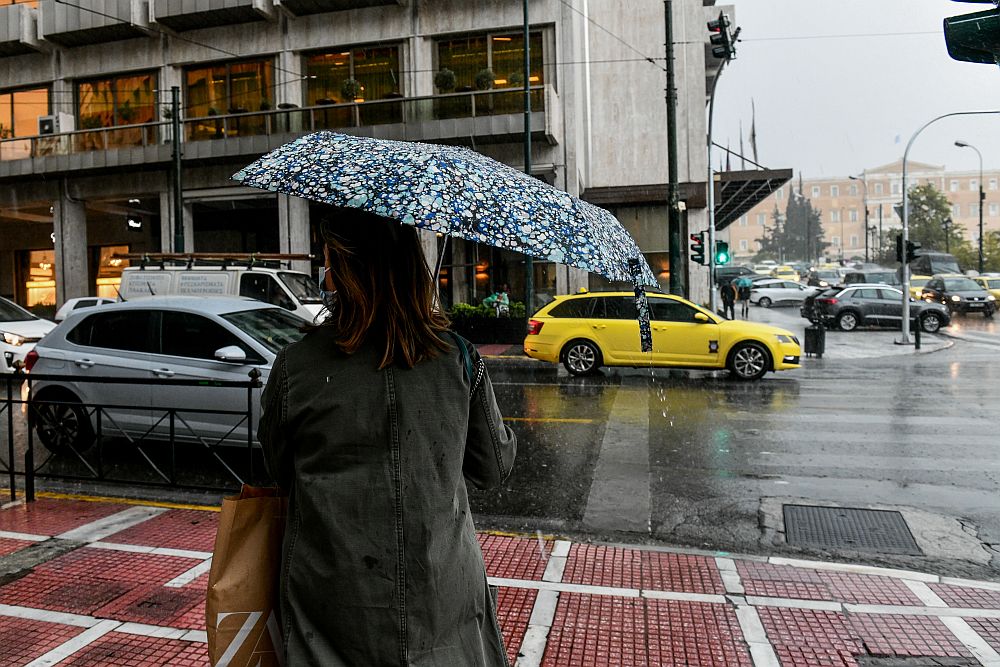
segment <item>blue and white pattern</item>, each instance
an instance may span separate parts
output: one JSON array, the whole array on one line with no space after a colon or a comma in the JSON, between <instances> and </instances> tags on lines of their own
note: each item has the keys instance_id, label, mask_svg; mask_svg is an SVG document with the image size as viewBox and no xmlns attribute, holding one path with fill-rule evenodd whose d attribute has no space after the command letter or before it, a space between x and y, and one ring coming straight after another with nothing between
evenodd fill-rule
<instances>
[{"instance_id":1,"label":"blue and white pattern","mask_svg":"<svg viewBox=\"0 0 1000 667\"><path fill-rule=\"evenodd\" d=\"M631 282L634 286L658 285L638 246L616 218L608 212L486 156L461 147L373 139L330 132L319 132L304 136L277 149L235 174L233 179L250 186L338 206L358 208L414 226L584 269L615 281Z\"/></svg>"}]
</instances>

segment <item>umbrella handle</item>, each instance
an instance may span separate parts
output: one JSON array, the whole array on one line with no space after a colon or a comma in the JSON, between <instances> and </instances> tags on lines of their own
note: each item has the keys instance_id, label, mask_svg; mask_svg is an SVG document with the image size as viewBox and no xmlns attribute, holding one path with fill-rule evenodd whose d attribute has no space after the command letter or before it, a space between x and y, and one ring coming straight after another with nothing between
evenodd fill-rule
<instances>
[{"instance_id":1,"label":"umbrella handle","mask_svg":"<svg viewBox=\"0 0 1000 667\"><path fill-rule=\"evenodd\" d=\"M434 293L438 308L438 309L443 311L440 290L440 272L443 264L444 254L450 236L446 234L439 250L435 268L433 276L435 288Z\"/></svg>"}]
</instances>

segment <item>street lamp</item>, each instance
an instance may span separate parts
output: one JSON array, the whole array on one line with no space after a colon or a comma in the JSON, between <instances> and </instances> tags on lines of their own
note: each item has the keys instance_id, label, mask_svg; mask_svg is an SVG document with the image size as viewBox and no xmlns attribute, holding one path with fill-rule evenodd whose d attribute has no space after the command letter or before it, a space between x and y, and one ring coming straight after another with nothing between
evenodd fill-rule
<instances>
[{"instance_id":1,"label":"street lamp","mask_svg":"<svg viewBox=\"0 0 1000 667\"><path fill-rule=\"evenodd\" d=\"M866 181L864 177L865 173L863 172L861 176L849 176L849 179L860 182L863 187L864 224L865 232L865 263L869 263L869 259L868 222L868 194Z\"/></svg>"},{"instance_id":2,"label":"street lamp","mask_svg":"<svg viewBox=\"0 0 1000 667\"><path fill-rule=\"evenodd\" d=\"M978 184L979 196L978 202L979 216L979 231L978 254L978 272L982 273L984 269L983 238L983 204L985 196L983 189L983 162L982 155L978 148L964 141L956 140L954 146L972 148L976 153L979 160L979 180Z\"/></svg>"},{"instance_id":3,"label":"street lamp","mask_svg":"<svg viewBox=\"0 0 1000 667\"><path fill-rule=\"evenodd\" d=\"M950 254L950 231L953 224L953 220L949 217L942 220L942 226L944 230L945 234L946 252Z\"/></svg>"}]
</instances>

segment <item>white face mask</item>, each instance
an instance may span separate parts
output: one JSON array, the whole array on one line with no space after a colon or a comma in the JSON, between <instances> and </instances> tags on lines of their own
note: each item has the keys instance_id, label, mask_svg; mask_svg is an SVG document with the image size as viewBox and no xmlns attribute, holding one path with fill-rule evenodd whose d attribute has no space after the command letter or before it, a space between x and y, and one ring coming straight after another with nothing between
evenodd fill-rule
<instances>
[{"instance_id":1,"label":"white face mask","mask_svg":"<svg viewBox=\"0 0 1000 667\"><path fill-rule=\"evenodd\" d=\"M325 279L330 268L323 267L320 277L320 292L323 305L326 310L331 311L337 303L337 291L335 290L330 291L325 289L326 284Z\"/></svg>"}]
</instances>

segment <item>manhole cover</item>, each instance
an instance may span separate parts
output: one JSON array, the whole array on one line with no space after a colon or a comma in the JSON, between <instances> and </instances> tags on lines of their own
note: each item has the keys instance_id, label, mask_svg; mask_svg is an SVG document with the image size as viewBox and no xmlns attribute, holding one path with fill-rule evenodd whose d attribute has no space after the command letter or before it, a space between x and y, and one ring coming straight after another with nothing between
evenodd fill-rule
<instances>
[{"instance_id":1,"label":"manhole cover","mask_svg":"<svg viewBox=\"0 0 1000 667\"><path fill-rule=\"evenodd\" d=\"M888 554L911 555L923 555L901 514L893 511L799 505L783 505L786 541L791 545L841 550L866 551Z\"/></svg>"}]
</instances>

